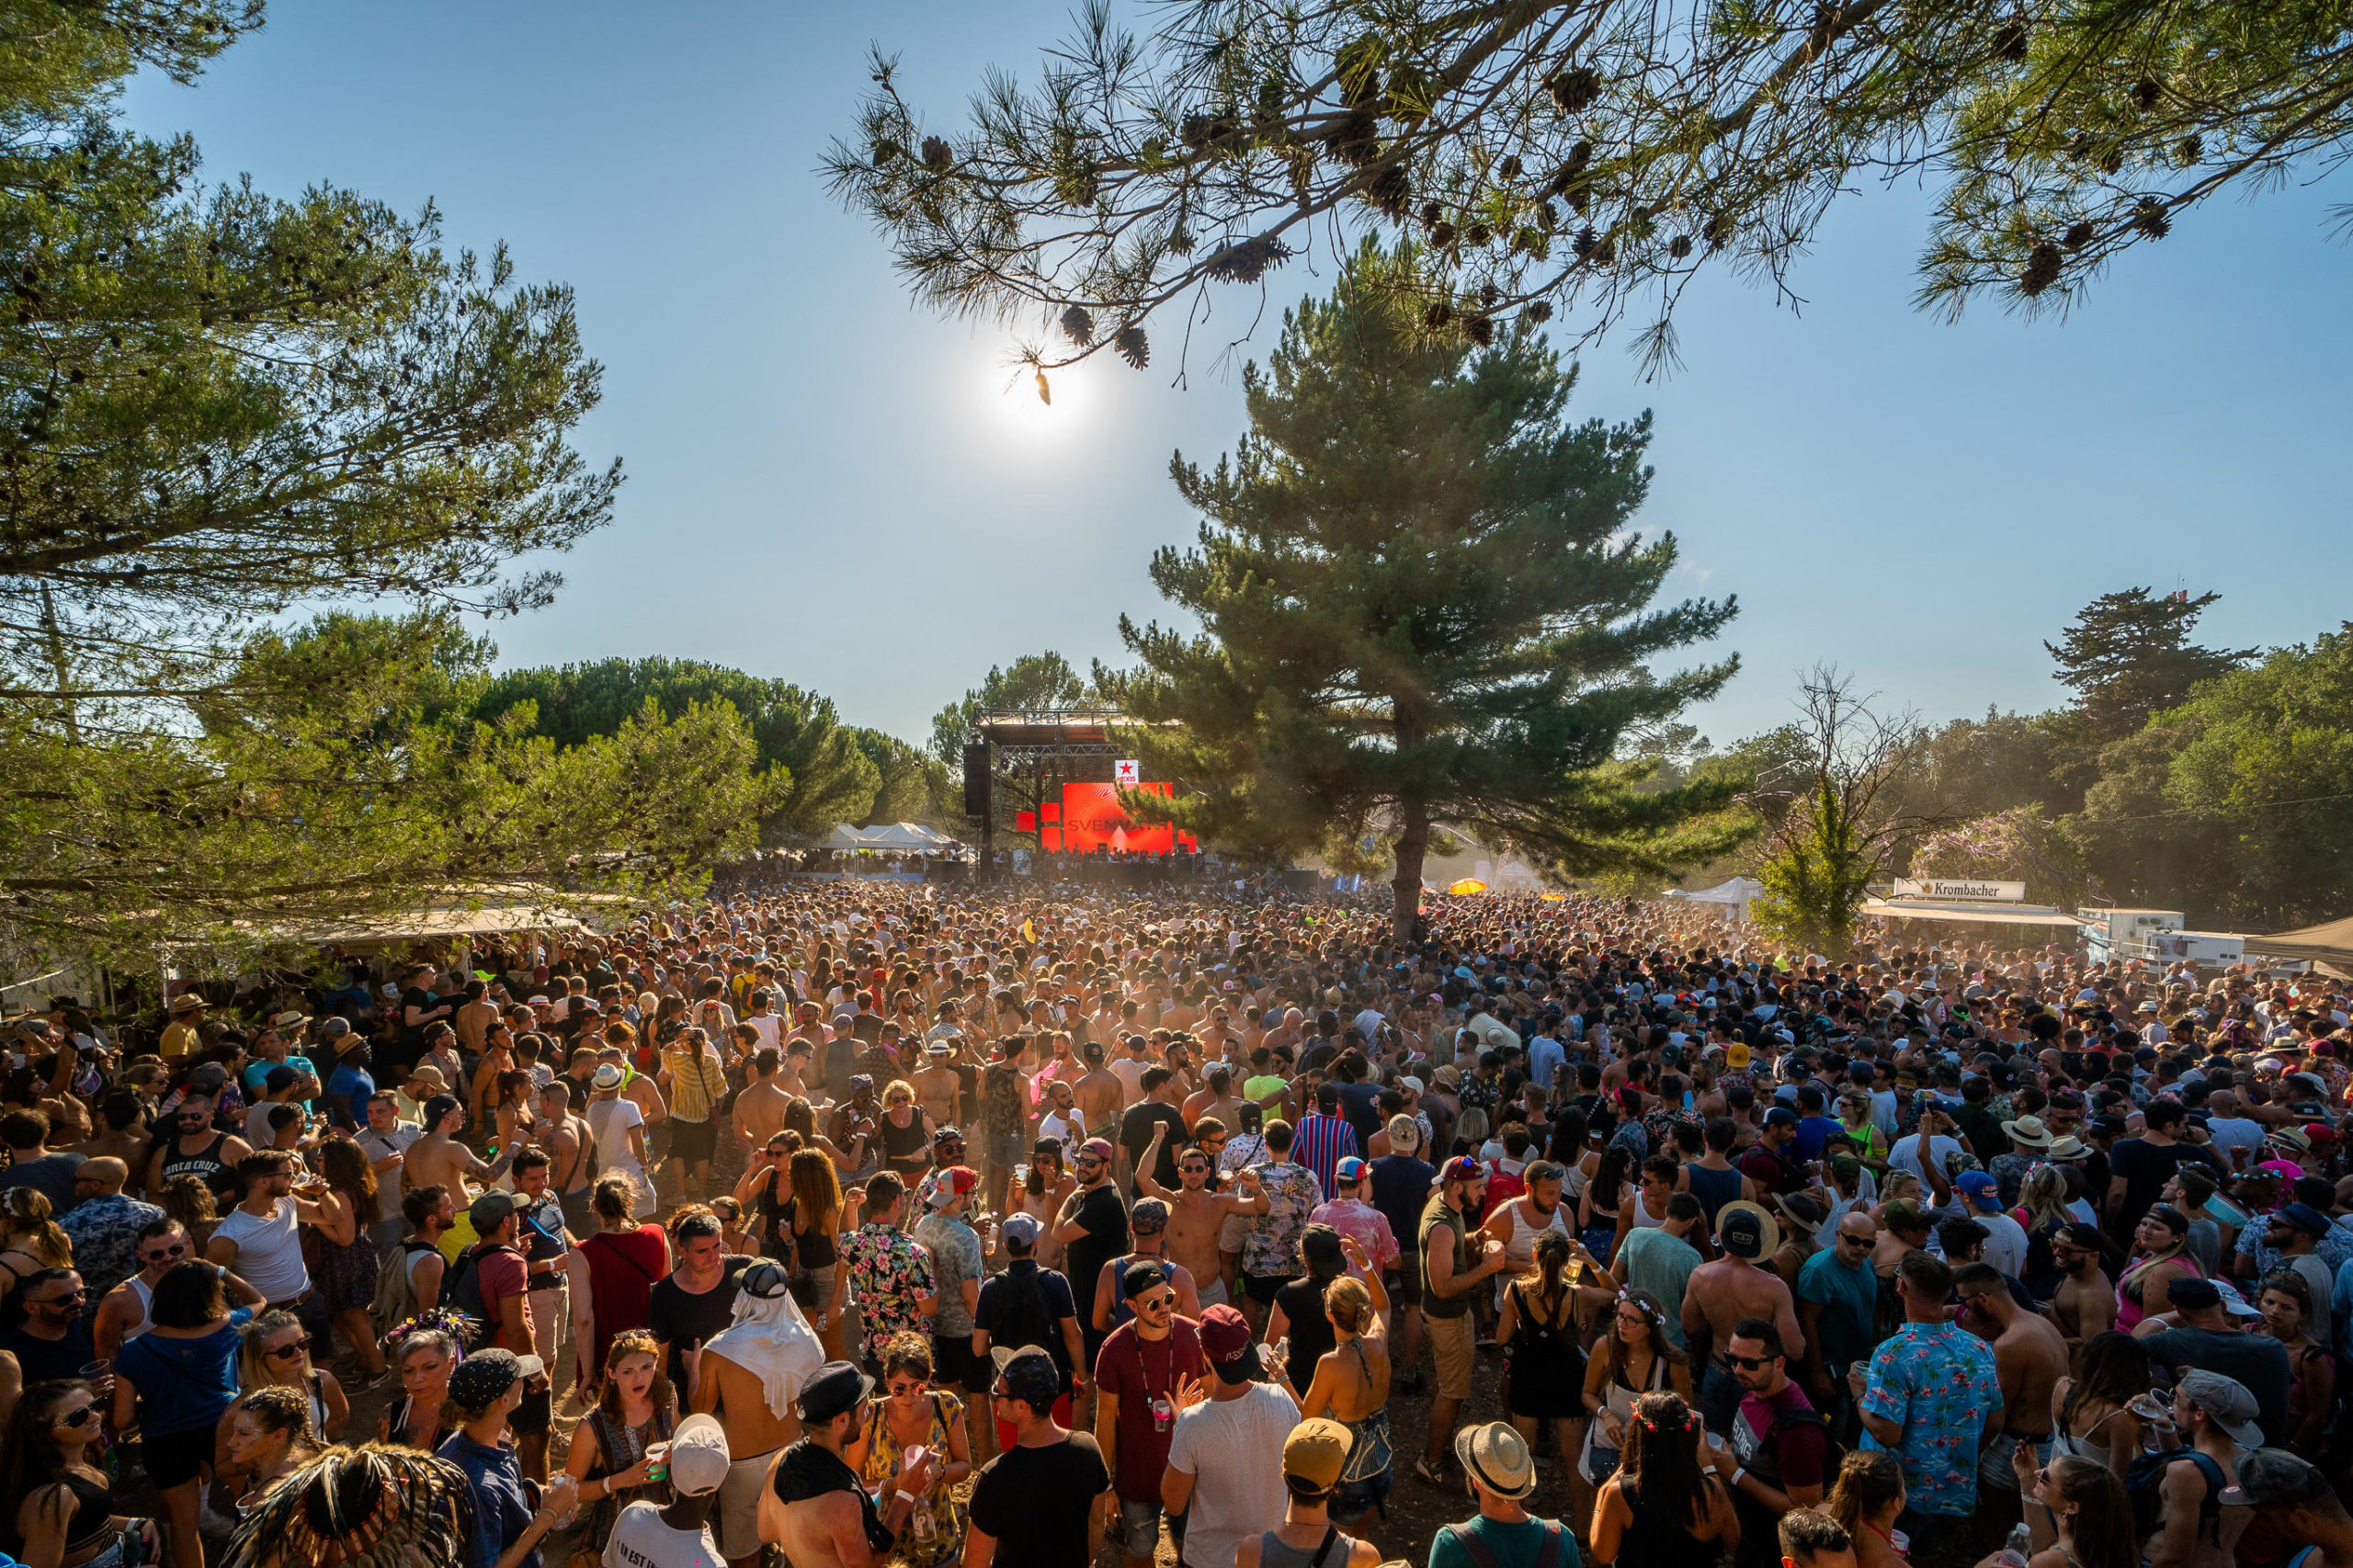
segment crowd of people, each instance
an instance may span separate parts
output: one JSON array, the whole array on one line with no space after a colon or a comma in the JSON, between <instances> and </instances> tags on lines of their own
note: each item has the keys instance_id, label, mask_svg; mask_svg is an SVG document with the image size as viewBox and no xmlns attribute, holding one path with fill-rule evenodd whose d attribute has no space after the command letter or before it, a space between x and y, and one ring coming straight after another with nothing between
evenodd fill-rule
<instances>
[{"instance_id":1,"label":"crowd of people","mask_svg":"<svg viewBox=\"0 0 2353 1568\"><path fill-rule=\"evenodd\" d=\"M224 994L180 991L153 1037L111 1036L69 1000L12 1024L0 1143L0 1550L37 1568L335 1564L790 1568L1075 1568L1110 1557L1199 1568L1506 1568L1959 1565L2004 1557L2012 1568L2353 1568L2339 1357L2353 1351L2353 1176L2347 1175L2347 996L2335 980L2090 963L2074 950L1875 941L1842 961L1789 952L1677 905L1563 896L1438 899L1401 943L1383 906L1254 888L1064 892L828 882L788 885L564 938L509 938L387 976L345 965Z\"/></svg>"}]
</instances>

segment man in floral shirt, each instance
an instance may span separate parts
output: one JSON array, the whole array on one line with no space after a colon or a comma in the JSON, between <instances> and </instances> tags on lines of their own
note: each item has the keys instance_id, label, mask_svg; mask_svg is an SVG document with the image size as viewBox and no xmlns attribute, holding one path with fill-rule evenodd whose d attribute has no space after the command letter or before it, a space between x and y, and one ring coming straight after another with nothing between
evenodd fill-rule
<instances>
[{"instance_id":1,"label":"man in floral shirt","mask_svg":"<svg viewBox=\"0 0 2353 1568\"><path fill-rule=\"evenodd\" d=\"M1938 1532L1959 1532L1975 1512L1978 1446L1990 1416L2003 1408L2004 1398L1991 1346L1949 1320L1947 1304L1951 1292L1951 1271L1942 1260L1916 1250L1904 1258L1897 1277L1906 1321L1873 1355L1867 1373L1859 1363L1848 1375L1858 1399L1866 1448L1895 1452L1902 1467L1911 1511ZM1913 1531L1913 1551L1923 1552L1922 1530Z\"/></svg>"},{"instance_id":2,"label":"man in floral shirt","mask_svg":"<svg viewBox=\"0 0 2353 1568\"><path fill-rule=\"evenodd\" d=\"M1313 1172L1290 1159L1293 1131L1291 1125L1279 1119L1267 1122L1264 1131L1267 1160L1256 1167L1261 1191L1269 1205L1265 1213L1251 1217L1245 1234L1241 1264L1241 1281L1246 1297L1243 1309L1255 1331L1261 1328L1279 1288L1305 1273L1300 1244L1314 1209L1324 1200L1321 1187Z\"/></svg>"},{"instance_id":3,"label":"man in floral shirt","mask_svg":"<svg viewBox=\"0 0 2353 1568\"><path fill-rule=\"evenodd\" d=\"M880 1375L881 1346L897 1333L909 1331L928 1337L928 1320L937 1307L935 1278L930 1253L898 1229L906 1199L904 1185L892 1172L878 1172L867 1180L862 1225L844 1244L830 1316L838 1322L846 1292L857 1302L860 1316L860 1348L870 1374Z\"/></svg>"}]
</instances>

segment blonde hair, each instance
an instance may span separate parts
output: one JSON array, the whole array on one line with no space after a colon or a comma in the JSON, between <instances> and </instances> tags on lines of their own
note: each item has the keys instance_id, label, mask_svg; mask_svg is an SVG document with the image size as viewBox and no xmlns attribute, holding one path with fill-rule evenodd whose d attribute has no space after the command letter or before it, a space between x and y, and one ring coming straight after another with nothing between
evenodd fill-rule
<instances>
[{"instance_id":1,"label":"blonde hair","mask_svg":"<svg viewBox=\"0 0 2353 1568\"><path fill-rule=\"evenodd\" d=\"M2021 1202L2028 1211L2030 1230L2065 1225L2073 1219L2066 1207L2066 1183L2062 1170L2052 1164L2035 1166L2027 1176L2021 1189Z\"/></svg>"},{"instance_id":2,"label":"blonde hair","mask_svg":"<svg viewBox=\"0 0 2353 1568\"><path fill-rule=\"evenodd\" d=\"M915 1103L916 1096L915 1089L908 1081L902 1079L892 1079L884 1088L881 1095L881 1103L886 1107Z\"/></svg>"},{"instance_id":3,"label":"blonde hair","mask_svg":"<svg viewBox=\"0 0 2353 1568\"><path fill-rule=\"evenodd\" d=\"M1374 1317L1369 1287L1352 1276L1344 1275L1331 1281L1324 1292L1324 1305L1327 1316L1336 1328L1352 1334L1360 1334Z\"/></svg>"},{"instance_id":4,"label":"blonde hair","mask_svg":"<svg viewBox=\"0 0 2353 1568\"><path fill-rule=\"evenodd\" d=\"M52 1205L46 1195L33 1187L18 1186L0 1191L0 1218L10 1239L48 1267L74 1267L74 1254L71 1240L52 1218Z\"/></svg>"}]
</instances>

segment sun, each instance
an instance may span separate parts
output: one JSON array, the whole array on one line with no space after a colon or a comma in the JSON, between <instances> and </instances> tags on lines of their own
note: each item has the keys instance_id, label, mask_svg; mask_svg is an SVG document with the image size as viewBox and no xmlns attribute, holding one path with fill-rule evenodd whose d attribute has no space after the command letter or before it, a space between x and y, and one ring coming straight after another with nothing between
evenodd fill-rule
<instances>
[{"instance_id":1,"label":"sun","mask_svg":"<svg viewBox=\"0 0 2353 1568\"><path fill-rule=\"evenodd\" d=\"M998 433L1029 445L1063 442L1086 423L1095 400L1086 368L1045 372L1051 403L1040 396L1037 371L1030 366L989 365L981 380L982 394L992 407L992 426Z\"/></svg>"}]
</instances>

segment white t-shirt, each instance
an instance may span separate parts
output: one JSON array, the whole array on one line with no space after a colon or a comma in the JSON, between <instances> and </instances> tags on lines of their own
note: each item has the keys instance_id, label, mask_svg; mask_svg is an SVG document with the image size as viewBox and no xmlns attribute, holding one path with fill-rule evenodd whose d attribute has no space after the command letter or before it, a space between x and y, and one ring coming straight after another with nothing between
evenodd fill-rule
<instances>
[{"instance_id":1,"label":"white t-shirt","mask_svg":"<svg viewBox=\"0 0 2353 1568\"><path fill-rule=\"evenodd\" d=\"M1207 1401L1177 1415L1167 1460L1168 1468L1197 1477L1188 1523L1185 1559L1202 1563L1232 1563L1239 1540L1256 1535L1281 1517L1287 1502L1282 1472L1282 1445L1299 1420L1290 1398L1272 1383L1252 1383L1245 1393L1230 1401Z\"/></svg>"},{"instance_id":2,"label":"white t-shirt","mask_svg":"<svg viewBox=\"0 0 2353 1568\"><path fill-rule=\"evenodd\" d=\"M1897 1141L1889 1153L1889 1163L1892 1167L1909 1171L1927 1187L1930 1185L1927 1170L1922 1160L1920 1134L1914 1133ZM1949 1157L1961 1152L1961 1144L1954 1139L1939 1134L1930 1138L1930 1156L1936 1160L1940 1170L1949 1170Z\"/></svg>"},{"instance_id":3,"label":"white t-shirt","mask_svg":"<svg viewBox=\"0 0 2353 1568\"><path fill-rule=\"evenodd\" d=\"M239 1250L233 1269L270 1303L283 1303L305 1293L311 1283L302 1261L296 1203L290 1197L278 1199L272 1214L259 1217L240 1207L222 1219L213 1234L234 1241Z\"/></svg>"},{"instance_id":4,"label":"white t-shirt","mask_svg":"<svg viewBox=\"0 0 2353 1568\"><path fill-rule=\"evenodd\" d=\"M725 1568L708 1522L691 1533L663 1523L659 1506L640 1500L626 1506L614 1524L602 1556L606 1568Z\"/></svg>"}]
</instances>

